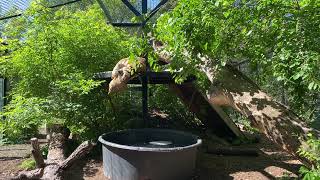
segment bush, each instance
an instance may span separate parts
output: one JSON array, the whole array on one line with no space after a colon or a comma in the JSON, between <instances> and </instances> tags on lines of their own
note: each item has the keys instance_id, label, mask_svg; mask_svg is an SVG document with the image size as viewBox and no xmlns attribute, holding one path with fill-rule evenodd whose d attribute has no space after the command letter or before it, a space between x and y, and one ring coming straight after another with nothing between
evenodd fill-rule
<instances>
[{"instance_id":1,"label":"bush","mask_svg":"<svg viewBox=\"0 0 320 180\"><path fill-rule=\"evenodd\" d=\"M130 56L129 50L135 40L122 31L105 24L104 17L99 7L95 5L87 9L79 10L75 12L67 9L53 11L33 2L23 17L13 20L12 24L8 24L5 33L10 54L2 56L0 60L0 72L11 81L13 88L8 99L12 99L6 107L1 116L7 120L1 122L0 127L8 140L16 142L34 135L40 124L47 122L62 122L71 129L73 133L77 134L84 138L96 138L99 134L119 127L114 116L110 103L107 97L105 88L101 86L104 81L96 81L92 79L95 73L111 70L119 59Z\"/></svg>"},{"instance_id":2,"label":"bush","mask_svg":"<svg viewBox=\"0 0 320 180\"><path fill-rule=\"evenodd\" d=\"M41 106L46 102L38 98L25 98L21 96L15 95L12 100L11 103L6 106L3 112L0 112L0 118L6 120L0 121L0 132L2 132L7 142L16 143L23 142L23 140L28 139L35 136L38 132L38 128L42 122L46 122L48 118L47 114L43 111Z\"/></svg>"},{"instance_id":3,"label":"bush","mask_svg":"<svg viewBox=\"0 0 320 180\"><path fill-rule=\"evenodd\" d=\"M301 156L306 158L307 159L311 162L312 162L312 167L310 168L305 167L301 167L299 171L303 177L304 180L319 180L320 178L320 139L317 139L310 134L308 134L309 138L306 143L306 145L302 146L298 151Z\"/></svg>"}]
</instances>

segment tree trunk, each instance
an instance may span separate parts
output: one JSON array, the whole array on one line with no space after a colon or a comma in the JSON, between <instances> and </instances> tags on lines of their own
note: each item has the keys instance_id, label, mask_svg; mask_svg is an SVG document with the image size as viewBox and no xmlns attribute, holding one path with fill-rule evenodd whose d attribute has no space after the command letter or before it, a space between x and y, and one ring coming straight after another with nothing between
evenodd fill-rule
<instances>
[{"instance_id":1,"label":"tree trunk","mask_svg":"<svg viewBox=\"0 0 320 180\"><path fill-rule=\"evenodd\" d=\"M214 71L208 63L206 66L201 67L201 70L206 73L206 74L212 83L210 90L208 92L208 99L213 103L220 106L228 106L233 108L248 118L253 126L257 128L262 132L270 139L292 154L297 155L297 151L304 141L307 133L312 133L319 137L319 131L309 128L308 125L293 112L289 110L286 106L274 100L268 95L265 92L261 91L259 87L247 77L231 66L226 66L218 71Z\"/></svg>"}]
</instances>

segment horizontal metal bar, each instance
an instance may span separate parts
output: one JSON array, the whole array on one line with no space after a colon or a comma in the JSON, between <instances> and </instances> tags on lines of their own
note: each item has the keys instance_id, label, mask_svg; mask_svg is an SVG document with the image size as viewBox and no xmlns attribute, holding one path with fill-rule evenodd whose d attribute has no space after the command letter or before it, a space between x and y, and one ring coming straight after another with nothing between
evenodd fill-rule
<instances>
[{"instance_id":1,"label":"horizontal metal bar","mask_svg":"<svg viewBox=\"0 0 320 180\"><path fill-rule=\"evenodd\" d=\"M71 4L82 1L83 0L73 0L75 1L71 1L64 3L58 4L56 5L50 6L47 8L54 8L64 6L70 4Z\"/></svg>"},{"instance_id":2,"label":"horizontal metal bar","mask_svg":"<svg viewBox=\"0 0 320 180\"><path fill-rule=\"evenodd\" d=\"M3 20L9 19L17 17L22 16L22 13L14 15L4 17L0 17L0 21Z\"/></svg>"},{"instance_id":3,"label":"horizontal metal bar","mask_svg":"<svg viewBox=\"0 0 320 180\"><path fill-rule=\"evenodd\" d=\"M141 22L143 23L111 23L111 25L118 27L140 27L145 25L145 22Z\"/></svg>"},{"instance_id":4,"label":"horizontal metal bar","mask_svg":"<svg viewBox=\"0 0 320 180\"><path fill-rule=\"evenodd\" d=\"M143 74L130 80L127 84L141 84L140 78L138 77L145 75L148 77L148 84L166 84L175 83L174 76L174 75L169 72L149 72L145 74ZM93 79L98 80L105 80L107 84L108 83L113 79L111 78L112 74L111 71L108 72L104 72L96 73L93 78ZM188 76L184 82L187 83L187 82L191 82L196 80L196 77L191 75L192 76Z\"/></svg>"}]
</instances>

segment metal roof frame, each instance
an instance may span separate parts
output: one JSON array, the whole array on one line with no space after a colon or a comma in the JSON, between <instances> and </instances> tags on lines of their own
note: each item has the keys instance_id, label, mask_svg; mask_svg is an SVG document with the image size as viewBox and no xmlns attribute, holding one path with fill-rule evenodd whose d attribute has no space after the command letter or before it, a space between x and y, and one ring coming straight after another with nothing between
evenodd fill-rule
<instances>
[{"instance_id":1,"label":"metal roof frame","mask_svg":"<svg viewBox=\"0 0 320 180\"><path fill-rule=\"evenodd\" d=\"M142 22L137 23L125 22L114 22L110 13L108 9L102 0L97 0L105 15L111 25L118 27L141 27L145 25L161 8L164 5L169 1L167 0L160 0L159 4L148 13L147 10L147 0L142 0L142 5L141 3L142 9L142 13L141 13L127 0L121 0L123 3L135 16L139 17L143 17L143 15L147 15L146 16L142 21Z\"/></svg>"}]
</instances>

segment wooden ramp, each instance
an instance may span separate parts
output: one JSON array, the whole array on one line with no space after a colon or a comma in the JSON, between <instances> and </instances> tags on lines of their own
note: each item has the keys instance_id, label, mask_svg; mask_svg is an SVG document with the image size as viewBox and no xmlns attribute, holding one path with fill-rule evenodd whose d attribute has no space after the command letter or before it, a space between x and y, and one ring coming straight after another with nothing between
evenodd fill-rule
<instances>
[{"instance_id":1,"label":"wooden ramp","mask_svg":"<svg viewBox=\"0 0 320 180\"><path fill-rule=\"evenodd\" d=\"M216 106L208 101L207 97L202 94L193 83L195 79L193 76L189 77L184 83L179 85L174 83L174 79L170 72L149 72L148 77L149 75L148 84L167 84L171 90L177 94L177 95L184 103L191 112L195 113L198 119L211 130L213 134L217 136L226 140L231 140L239 136L243 136L241 132L231 119L228 116L220 107ZM93 79L104 80L108 83L111 81L111 71L105 72L97 73ZM131 79L128 84L141 84L139 77L134 77L136 78Z\"/></svg>"}]
</instances>

